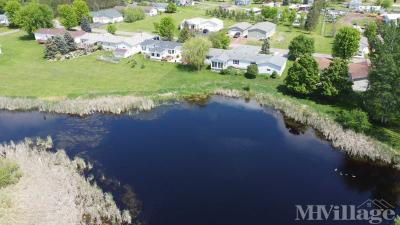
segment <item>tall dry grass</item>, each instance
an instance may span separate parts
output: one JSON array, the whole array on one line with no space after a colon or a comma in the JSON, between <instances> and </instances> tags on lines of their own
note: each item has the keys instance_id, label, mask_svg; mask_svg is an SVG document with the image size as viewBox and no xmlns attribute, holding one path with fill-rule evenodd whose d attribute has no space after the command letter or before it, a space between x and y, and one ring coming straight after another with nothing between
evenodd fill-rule
<instances>
[{"instance_id":1,"label":"tall dry grass","mask_svg":"<svg viewBox=\"0 0 400 225\"><path fill-rule=\"evenodd\" d=\"M146 111L155 107L154 101L150 99L142 97L124 96L107 96L105 97L101 97L90 99L75 99L56 101L51 101L38 99L20 98L0 97L0 109L13 111L18 110L24 111L31 110L37 110L45 112L50 112L75 115L87 115L95 113L107 113L120 114L131 110Z\"/></svg>"},{"instance_id":2,"label":"tall dry grass","mask_svg":"<svg viewBox=\"0 0 400 225\"><path fill-rule=\"evenodd\" d=\"M361 133L357 133L351 130L346 130L339 124L327 116L317 112L305 105L283 98L279 98L269 94L256 94L255 98L259 104L273 108L282 112L288 117L296 121L309 126L321 132L326 139L332 143L333 147L338 148L353 156L364 157L373 160L377 160L394 165L400 168L399 154L395 150L383 143L369 137ZM233 90L218 89L213 93L223 96L236 98L246 96L245 93Z\"/></svg>"},{"instance_id":3,"label":"tall dry grass","mask_svg":"<svg viewBox=\"0 0 400 225\"><path fill-rule=\"evenodd\" d=\"M50 137L46 140L38 139L37 140L27 139L23 142L17 143L12 142L5 145L0 145L0 157L4 158L16 163L22 171L23 175L17 183L6 187L0 190L0 225L29 225L33 224L48 225L60 224L67 225L92 225L115 224L130 224L131 220L130 214L127 211L121 212L116 205L111 194L105 193L95 185L93 185L86 180L82 174L82 170L87 168L86 163L81 159L70 160L64 151L50 152L47 150L52 148L52 141Z\"/></svg>"}]
</instances>

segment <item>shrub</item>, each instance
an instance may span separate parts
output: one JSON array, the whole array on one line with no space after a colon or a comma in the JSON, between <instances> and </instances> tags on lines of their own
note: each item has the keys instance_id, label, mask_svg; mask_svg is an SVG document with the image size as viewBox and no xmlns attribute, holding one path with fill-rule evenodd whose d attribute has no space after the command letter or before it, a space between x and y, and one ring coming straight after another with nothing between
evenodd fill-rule
<instances>
[{"instance_id":1,"label":"shrub","mask_svg":"<svg viewBox=\"0 0 400 225\"><path fill-rule=\"evenodd\" d=\"M237 75L241 75L241 71L237 69L236 69L233 67L228 67L227 69L223 70L220 71L220 74L225 75L233 75L231 76Z\"/></svg>"},{"instance_id":2,"label":"shrub","mask_svg":"<svg viewBox=\"0 0 400 225\"><path fill-rule=\"evenodd\" d=\"M243 90L249 92L250 90L250 86L248 85L246 86L245 87L244 85Z\"/></svg>"},{"instance_id":3,"label":"shrub","mask_svg":"<svg viewBox=\"0 0 400 225\"><path fill-rule=\"evenodd\" d=\"M342 125L345 129L351 129L357 132L364 132L371 128L371 125L368 119L368 117L367 113L359 109L355 109L350 111L341 110L336 119L336 121Z\"/></svg>"},{"instance_id":4,"label":"shrub","mask_svg":"<svg viewBox=\"0 0 400 225\"><path fill-rule=\"evenodd\" d=\"M274 79L276 79L278 76L277 72L275 71L273 71L270 77Z\"/></svg>"},{"instance_id":5,"label":"shrub","mask_svg":"<svg viewBox=\"0 0 400 225\"><path fill-rule=\"evenodd\" d=\"M128 23L131 23L140 20L144 19L145 15L144 11L142 9L138 8L134 8L134 9L129 8L124 10L124 21Z\"/></svg>"},{"instance_id":6,"label":"shrub","mask_svg":"<svg viewBox=\"0 0 400 225\"><path fill-rule=\"evenodd\" d=\"M2 188L9 185L17 183L22 174L17 164L5 159L0 159L0 188Z\"/></svg>"},{"instance_id":7,"label":"shrub","mask_svg":"<svg viewBox=\"0 0 400 225\"><path fill-rule=\"evenodd\" d=\"M108 24L106 29L108 33L113 34L115 34L117 30L116 26L113 24Z\"/></svg>"},{"instance_id":8,"label":"shrub","mask_svg":"<svg viewBox=\"0 0 400 225\"><path fill-rule=\"evenodd\" d=\"M177 11L177 7L175 3L171 2L167 5L166 12L167 13L175 13Z\"/></svg>"},{"instance_id":9,"label":"shrub","mask_svg":"<svg viewBox=\"0 0 400 225\"><path fill-rule=\"evenodd\" d=\"M256 77L258 74L258 68L256 64L252 64L248 66L247 69L246 74L245 72L245 77L248 79L252 79L256 78Z\"/></svg>"}]
</instances>

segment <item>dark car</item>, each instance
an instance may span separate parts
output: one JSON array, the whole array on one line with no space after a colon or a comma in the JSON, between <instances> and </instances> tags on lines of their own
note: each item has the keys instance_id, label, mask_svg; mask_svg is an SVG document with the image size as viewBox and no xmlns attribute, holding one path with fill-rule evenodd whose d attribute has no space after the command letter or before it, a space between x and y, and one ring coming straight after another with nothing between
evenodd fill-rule
<instances>
[{"instance_id":1,"label":"dark car","mask_svg":"<svg viewBox=\"0 0 400 225\"><path fill-rule=\"evenodd\" d=\"M239 38L241 34L239 33L241 32L238 32L234 34L233 38Z\"/></svg>"}]
</instances>

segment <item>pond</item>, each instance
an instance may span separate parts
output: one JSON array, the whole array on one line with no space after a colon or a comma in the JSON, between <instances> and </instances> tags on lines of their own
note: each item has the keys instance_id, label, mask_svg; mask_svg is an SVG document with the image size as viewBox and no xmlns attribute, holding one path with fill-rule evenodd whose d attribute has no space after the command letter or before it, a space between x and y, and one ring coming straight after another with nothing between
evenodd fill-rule
<instances>
[{"instance_id":1,"label":"pond","mask_svg":"<svg viewBox=\"0 0 400 225\"><path fill-rule=\"evenodd\" d=\"M104 115L93 115L84 118L34 112L0 112L0 142L21 140L25 137L41 137L52 136L56 148L64 149L72 157L78 154L93 163L96 169L95 178L104 189L113 193L119 205L123 208L141 208L139 219L142 224L155 225L246 225L325 224L370 224L366 221L295 221L298 211L297 205L353 205L358 206L369 199L385 200L398 210L397 202L400 192L400 174L389 166L376 165L364 160L351 158L342 152L333 148L314 131L285 118L279 112L258 106L255 102L214 97L208 102L199 105L184 103L162 106L150 112L122 116ZM134 203L130 200L133 196L138 200ZM381 224L392 224L388 220Z\"/></svg>"}]
</instances>

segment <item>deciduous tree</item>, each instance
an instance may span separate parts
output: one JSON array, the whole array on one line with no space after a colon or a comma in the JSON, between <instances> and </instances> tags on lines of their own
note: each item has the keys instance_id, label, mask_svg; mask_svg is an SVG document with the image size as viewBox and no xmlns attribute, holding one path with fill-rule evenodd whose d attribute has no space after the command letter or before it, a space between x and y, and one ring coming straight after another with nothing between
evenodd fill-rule
<instances>
[{"instance_id":1,"label":"deciduous tree","mask_svg":"<svg viewBox=\"0 0 400 225\"><path fill-rule=\"evenodd\" d=\"M74 9L71 5L65 4L61 5L59 5L57 9L58 11L58 16L59 14L61 24L67 29L71 29L73 27L77 26L78 24L77 16Z\"/></svg>"},{"instance_id":2,"label":"deciduous tree","mask_svg":"<svg viewBox=\"0 0 400 225\"><path fill-rule=\"evenodd\" d=\"M194 37L194 34L190 31L188 26L186 24L181 30L179 34L178 41L178 42L183 43L190 39L190 38Z\"/></svg>"},{"instance_id":3,"label":"deciduous tree","mask_svg":"<svg viewBox=\"0 0 400 225\"><path fill-rule=\"evenodd\" d=\"M229 47L230 43L230 39L228 35L225 32L221 31L219 32L215 32L210 34L209 37L210 42L211 41L213 49L214 48L226 49Z\"/></svg>"},{"instance_id":4,"label":"deciduous tree","mask_svg":"<svg viewBox=\"0 0 400 225\"><path fill-rule=\"evenodd\" d=\"M129 8L124 10L124 21L128 23L131 23L136 21L141 20L145 18L145 14L143 10L139 8Z\"/></svg>"},{"instance_id":5,"label":"deciduous tree","mask_svg":"<svg viewBox=\"0 0 400 225\"><path fill-rule=\"evenodd\" d=\"M17 27L18 25L18 19L17 15L21 8L21 5L19 1L17 0L11 0L7 2L5 6L5 12L10 23L10 26L13 27Z\"/></svg>"},{"instance_id":6,"label":"deciduous tree","mask_svg":"<svg viewBox=\"0 0 400 225\"><path fill-rule=\"evenodd\" d=\"M206 56L212 44L211 43L208 39L202 38L191 38L183 44L182 51L182 53L183 61L189 65L190 65L199 70L204 66Z\"/></svg>"},{"instance_id":7,"label":"deciduous tree","mask_svg":"<svg viewBox=\"0 0 400 225\"><path fill-rule=\"evenodd\" d=\"M24 6L18 11L17 15L18 25L30 35L32 35L37 29L42 28L49 28L53 27L53 23L52 21L53 17L53 13L50 7L46 6L48 5L38 4L37 2L33 1Z\"/></svg>"},{"instance_id":8,"label":"deciduous tree","mask_svg":"<svg viewBox=\"0 0 400 225\"><path fill-rule=\"evenodd\" d=\"M307 54L311 55L315 50L314 43L314 39L306 36L302 34L293 39L290 43L289 46L289 51L288 56L290 60L294 60L302 55Z\"/></svg>"},{"instance_id":9,"label":"deciduous tree","mask_svg":"<svg viewBox=\"0 0 400 225\"><path fill-rule=\"evenodd\" d=\"M162 39L171 41L174 37L174 35L176 28L175 24L172 18L173 17L163 17L160 22L161 23L154 23L154 25L156 32Z\"/></svg>"},{"instance_id":10,"label":"deciduous tree","mask_svg":"<svg viewBox=\"0 0 400 225\"><path fill-rule=\"evenodd\" d=\"M319 74L317 62L315 60L312 56L308 54L303 54L298 60L294 62L293 66L289 69L288 74L285 80L285 85L287 89L291 92L295 94L304 95L309 95L313 93L317 88L317 84L319 81Z\"/></svg>"},{"instance_id":11,"label":"deciduous tree","mask_svg":"<svg viewBox=\"0 0 400 225\"><path fill-rule=\"evenodd\" d=\"M323 96L328 97L333 97L350 93L352 90L352 83L349 79L349 74L347 62L345 60L338 58L334 58L330 64L328 68L327 68L321 73L319 89L319 93Z\"/></svg>"},{"instance_id":12,"label":"deciduous tree","mask_svg":"<svg viewBox=\"0 0 400 225\"><path fill-rule=\"evenodd\" d=\"M335 37L332 49L332 53L334 57L339 57L346 60L350 59L352 57L358 52L360 39L360 33L357 29L350 27L344 27L339 30L339 31Z\"/></svg>"},{"instance_id":13,"label":"deciduous tree","mask_svg":"<svg viewBox=\"0 0 400 225\"><path fill-rule=\"evenodd\" d=\"M73 7L75 11L75 13L77 17L77 21L80 22L81 22L83 17L85 17L89 18L89 8L85 0L74 0L72 4Z\"/></svg>"},{"instance_id":14,"label":"deciduous tree","mask_svg":"<svg viewBox=\"0 0 400 225\"><path fill-rule=\"evenodd\" d=\"M166 8L166 13L175 13L177 11L177 7L175 3L171 2L169 2Z\"/></svg>"}]
</instances>

